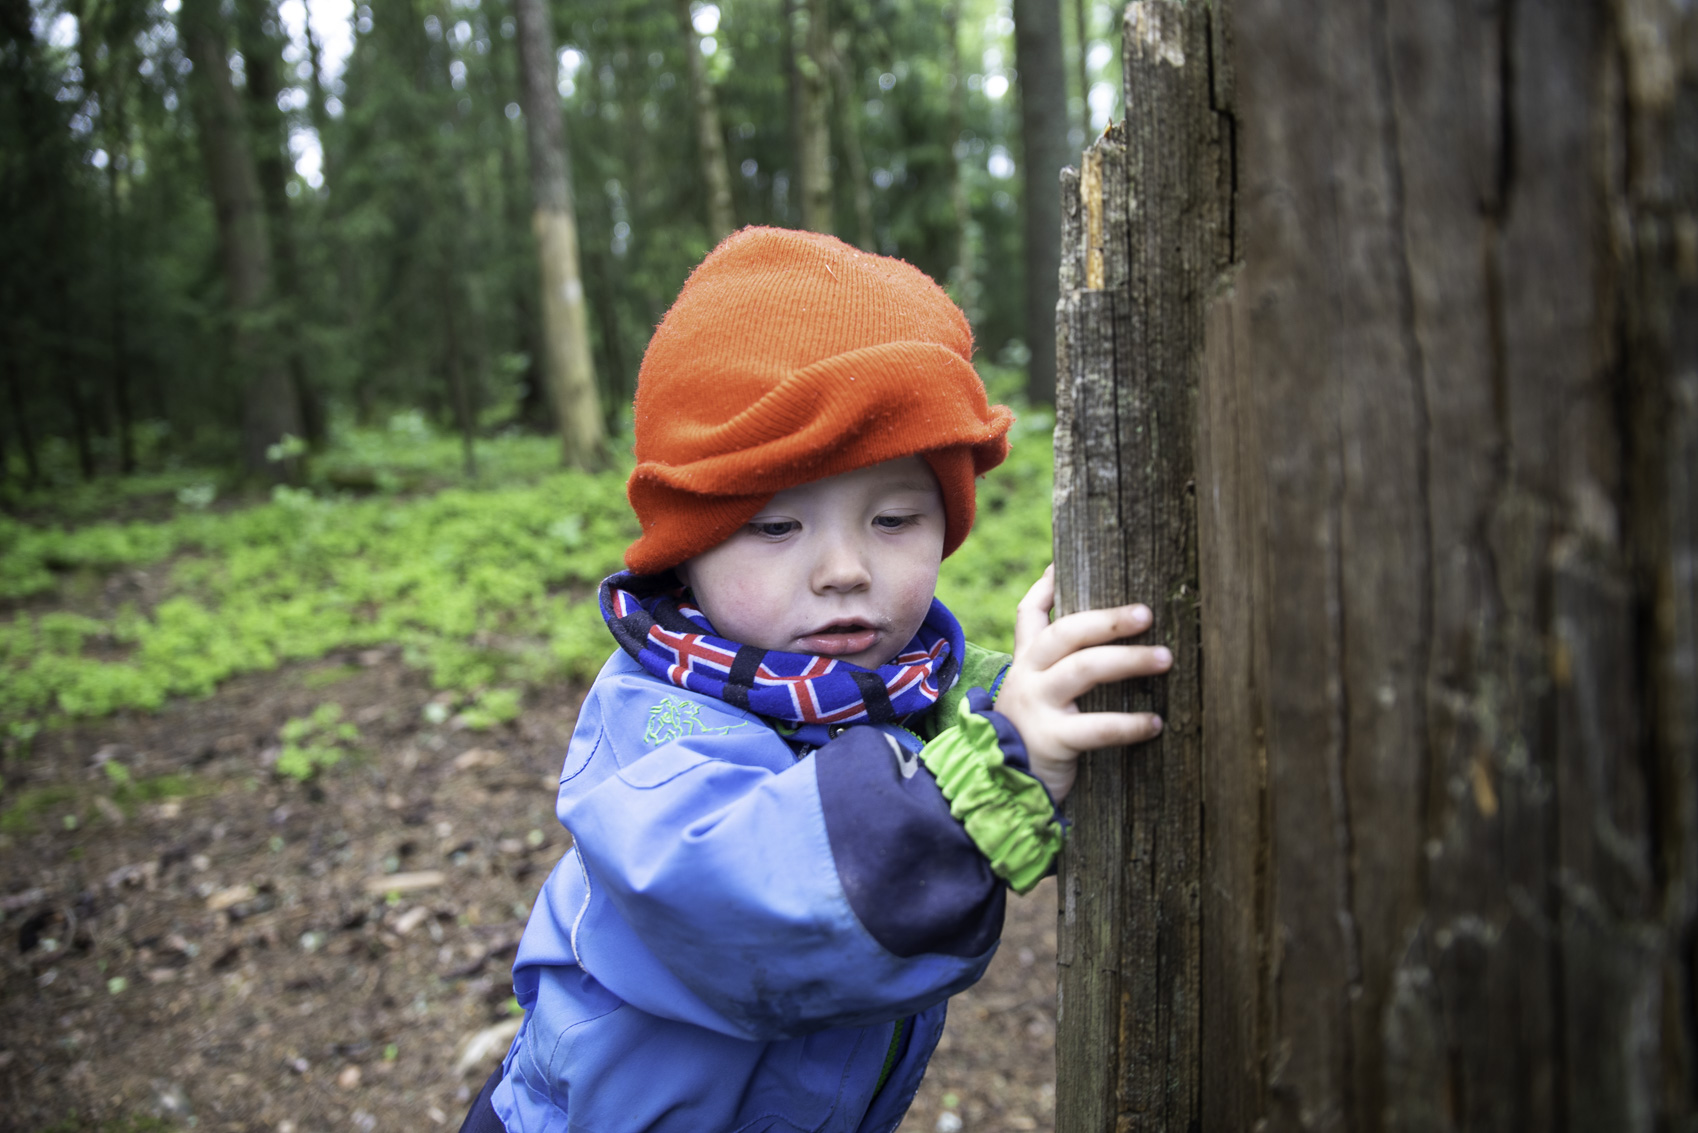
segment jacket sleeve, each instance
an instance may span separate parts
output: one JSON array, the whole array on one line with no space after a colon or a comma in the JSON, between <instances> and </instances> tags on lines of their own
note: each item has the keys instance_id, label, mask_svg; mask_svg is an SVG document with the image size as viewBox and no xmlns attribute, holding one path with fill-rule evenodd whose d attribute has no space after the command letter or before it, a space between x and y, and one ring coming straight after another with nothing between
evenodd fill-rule
<instances>
[{"instance_id":1,"label":"jacket sleeve","mask_svg":"<svg viewBox=\"0 0 1698 1133\"><path fill-rule=\"evenodd\" d=\"M957 818L947 798L895 729L857 727L801 759L759 719L723 703L665 685L639 672L605 673L584 708L562 781L557 811L575 839L584 874L584 912L604 900L618 916L596 920L592 932L572 931L571 946L584 969L634 1006L748 1038L769 1038L899 1018L937 1002L977 980L995 947L1003 912L1003 883ZM657 993L654 968L632 960L637 949L652 955L687 995Z\"/></svg>"},{"instance_id":2,"label":"jacket sleeve","mask_svg":"<svg viewBox=\"0 0 1698 1133\"><path fill-rule=\"evenodd\" d=\"M836 868L849 900L862 923L881 944L899 956L936 951L953 955L974 955L1000 934L1006 882L1022 894L1049 872L1060 843L1061 825L1045 787L1028 774L1025 747L1012 723L993 709L990 695L975 686L960 702L956 719L915 754L886 731L854 727L816 753L816 773Z\"/></svg>"}]
</instances>

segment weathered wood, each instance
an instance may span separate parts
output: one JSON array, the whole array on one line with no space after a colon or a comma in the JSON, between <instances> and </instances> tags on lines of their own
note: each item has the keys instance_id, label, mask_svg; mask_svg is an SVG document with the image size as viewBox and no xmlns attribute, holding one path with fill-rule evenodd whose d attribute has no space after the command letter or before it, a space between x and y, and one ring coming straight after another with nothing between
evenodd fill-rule
<instances>
[{"instance_id":1,"label":"weathered wood","mask_svg":"<svg viewBox=\"0 0 1698 1133\"><path fill-rule=\"evenodd\" d=\"M1208 119L1197 121L1194 89L1144 88L1133 18L1179 5L1128 8L1128 123L1092 152L1065 208L1073 260L1064 264L1056 558L1066 608L1156 597L1156 638L1179 647L1174 676L1097 702L1156 706L1170 717L1160 746L1091 757L1073 795L1074 837L1063 863L1059 1130L1640 1130L1690 1128L1698 1117L1694 930L1698 899L1698 135L1698 14L1657 3L1238 0L1184 13L1212 46ZM1203 259L1196 202L1157 226L1138 146L1154 136L1205 185L1204 150L1232 205ZM1151 575L1173 563L1162 517L1194 499L1148 463L1189 460L1161 408L1195 398L1196 574ZM1172 733L1190 647L1158 578L1200 585L1201 733ZM1201 885L1187 932L1176 931L1185 884ZM1189 297L1151 323L1149 294Z\"/></svg>"},{"instance_id":2,"label":"weathered wood","mask_svg":"<svg viewBox=\"0 0 1698 1133\"><path fill-rule=\"evenodd\" d=\"M1060 611L1144 600L1156 614L1151 636L1175 651L1175 676L1098 693L1087 707L1157 711L1167 724L1162 737L1131 755L1115 749L1086 757L1070 806L1074 832L1061 866L1060 982L1057 1123L1062 1130L1189 1129L1200 1114L1201 687L1199 666L1197 520L1194 492L1197 378L1207 291L1225 264L1223 232L1229 232L1230 182L1222 177L1222 122L1211 106L1210 27L1206 8L1151 0L1127 7L1123 43L1131 116L1087 152L1078 179L1067 178L1059 316L1056 510L1057 570Z\"/></svg>"}]
</instances>

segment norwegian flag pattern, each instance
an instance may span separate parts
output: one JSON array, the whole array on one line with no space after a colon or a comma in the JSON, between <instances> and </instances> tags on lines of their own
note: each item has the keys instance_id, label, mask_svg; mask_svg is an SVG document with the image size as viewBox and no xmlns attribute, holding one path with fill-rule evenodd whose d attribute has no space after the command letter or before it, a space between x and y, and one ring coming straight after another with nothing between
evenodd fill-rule
<instances>
[{"instance_id":1,"label":"norwegian flag pattern","mask_svg":"<svg viewBox=\"0 0 1698 1133\"><path fill-rule=\"evenodd\" d=\"M676 686L720 699L763 716L798 725L844 725L858 723L892 723L932 707L954 680L964 648L961 627L948 609L935 599L917 635L900 654L875 671L833 658L750 647L716 636L708 619L671 580L621 572L603 581L599 595L603 616L618 644L648 672Z\"/></svg>"}]
</instances>

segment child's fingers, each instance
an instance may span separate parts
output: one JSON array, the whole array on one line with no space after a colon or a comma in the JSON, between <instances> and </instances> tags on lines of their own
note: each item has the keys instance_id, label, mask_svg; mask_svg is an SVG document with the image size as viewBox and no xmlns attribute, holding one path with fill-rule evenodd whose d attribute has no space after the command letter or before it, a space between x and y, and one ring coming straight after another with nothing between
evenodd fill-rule
<instances>
[{"instance_id":1,"label":"child's fingers","mask_svg":"<svg viewBox=\"0 0 1698 1133\"><path fill-rule=\"evenodd\" d=\"M1020 655L1050 625L1049 616L1054 604L1055 594L1054 569L1052 563L1030 588L1027 593L1017 605L1014 622L1014 652Z\"/></svg>"},{"instance_id":2,"label":"child's fingers","mask_svg":"<svg viewBox=\"0 0 1698 1133\"><path fill-rule=\"evenodd\" d=\"M1034 668L1045 669L1063 658L1080 650L1119 639L1138 635L1149 629L1152 618L1148 608L1140 604L1083 611L1062 617L1046 627L1042 635L1031 640L1031 650L1026 659Z\"/></svg>"},{"instance_id":3,"label":"child's fingers","mask_svg":"<svg viewBox=\"0 0 1698 1133\"><path fill-rule=\"evenodd\" d=\"M1165 646L1102 645L1083 649L1068 655L1051 666L1043 676L1045 699L1056 705L1070 703L1098 685L1139 677L1152 676L1167 672L1172 666L1172 654Z\"/></svg>"},{"instance_id":4,"label":"child's fingers","mask_svg":"<svg viewBox=\"0 0 1698 1133\"><path fill-rule=\"evenodd\" d=\"M1163 727L1162 719L1154 713L1071 713L1056 724L1057 739L1075 752L1086 752L1108 747L1127 746L1145 742L1160 734Z\"/></svg>"}]
</instances>

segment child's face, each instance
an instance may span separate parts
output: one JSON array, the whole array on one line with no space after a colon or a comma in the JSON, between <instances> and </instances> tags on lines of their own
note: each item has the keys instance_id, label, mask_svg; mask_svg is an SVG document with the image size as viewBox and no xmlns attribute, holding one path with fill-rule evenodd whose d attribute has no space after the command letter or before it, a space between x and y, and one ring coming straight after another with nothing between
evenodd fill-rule
<instances>
[{"instance_id":1,"label":"child's face","mask_svg":"<svg viewBox=\"0 0 1698 1133\"><path fill-rule=\"evenodd\" d=\"M910 456L781 491L740 531L677 569L720 636L766 649L836 657L872 669L889 661L910 641L927 614L936 587L945 532L945 513L937 480L923 459Z\"/></svg>"}]
</instances>

